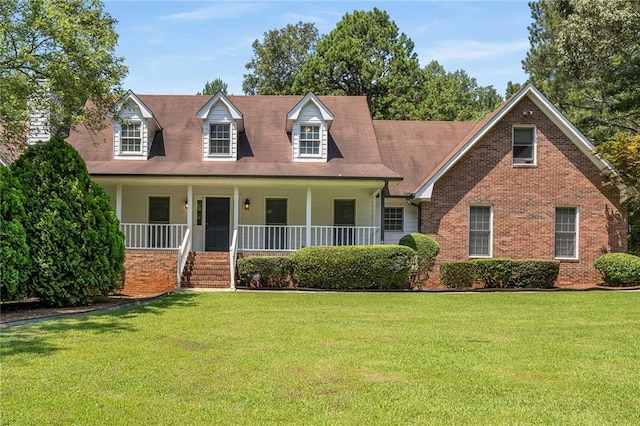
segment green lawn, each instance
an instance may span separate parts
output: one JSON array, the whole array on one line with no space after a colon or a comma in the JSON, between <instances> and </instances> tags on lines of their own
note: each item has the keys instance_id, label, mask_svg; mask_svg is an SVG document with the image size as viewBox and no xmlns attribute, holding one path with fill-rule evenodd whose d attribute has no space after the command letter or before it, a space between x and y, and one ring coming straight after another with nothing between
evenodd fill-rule
<instances>
[{"instance_id":1,"label":"green lawn","mask_svg":"<svg viewBox=\"0 0 640 426\"><path fill-rule=\"evenodd\" d=\"M640 292L440 293L180 293L143 306L1 330L1 424L108 424L129 425L170 424L434 424L640 424Z\"/></svg>"}]
</instances>

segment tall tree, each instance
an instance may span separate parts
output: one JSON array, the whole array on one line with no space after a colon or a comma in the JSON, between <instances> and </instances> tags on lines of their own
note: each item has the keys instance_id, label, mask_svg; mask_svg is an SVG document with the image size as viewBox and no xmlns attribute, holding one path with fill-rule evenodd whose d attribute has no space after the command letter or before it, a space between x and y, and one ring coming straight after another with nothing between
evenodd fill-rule
<instances>
[{"instance_id":1,"label":"tall tree","mask_svg":"<svg viewBox=\"0 0 640 426\"><path fill-rule=\"evenodd\" d=\"M298 22L295 26L290 24L281 29L274 29L264 33L264 38L261 43L256 39L252 44L254 56L244 67L252 72L244 75L243 86L243 93L251 95L273 95L292 94L293 83L303 63L309 54L313 52L319 37L318 31L313 23Z\"/></svg>"},{"instance_id":2,"label":"tall tree","mask_svg":"<svg viewBox=\"0 0 640 426\"><path fill-rule=\"evenodd\" d=\"M530 4L533 22L529 28L531 47L523 64L532 81L545 92L552 102L560 108L580 129L597 143L610 139L620 130L635 134L640 132L640 2L619 0L541 0Z\"/></svg>"},{"instance_id":3,"label":"tall tree","mask_svg":"<svg viewBox=\"0 0 640 426\"><path fill-rule=\"evenodd\" d=\"M495 89L491 86L485 87L478 85L476 80L468 75L463 69L453 72L448 72L435 60L422 69L422 78L419 92L417 118L424 120L458 121L479 120L483 118L500 104L502 99Z\"/></svg>"},{"instance_id":4,"label":"tall tree","mask_svg":"<svg viewBox=\"0 0 640 426\"><path fill-rule=\"evenodd\" d=\"M225 95L227 95L228 86L221 78L217 78L210 82L208 81L206 82L202 92L198 92L197 95L214 95L220 92Z\"/></svg>"},{"instance_id":5,"label":"tall tree","mask_svg":"<svg viewBox=\"0 0 640 426\"><path fill-rule=\"evenodd\" d=\"M36 99L43 80L47 81L47 91L45 95L53 99L48 106L50 124L57 135L66 136L71 126L83 121L90 129L99 130L105 113L111 105L112 97L119 89L128 69L123 64L123 59L114 55L118 37L114 28L117 21L103 10L103 4L98 0L3 0L0 4L0 93L0 143L19 145L26 141L27 121L27 102ZM92 108L85 108L86 101L91 101Z\"/></svg>"},{"instance_id":6,"label":"tall tree","mask_svg":"<svg viewBox=\"0 0 640 426\"><path fill-rule=\"evenodd\" d=\"M398 28L386 12L375 8L371 11L357 11L345 14L333 30L318 42L315 52L306 59L293 84L293 93L302 93L310 91L320 95L361 95L366 96L374 118L405 119L415 117L415 91L420 78L420 68L417 56L414 52L414 43L403 33L399 34Z\"/></svg>"}]
</instances>

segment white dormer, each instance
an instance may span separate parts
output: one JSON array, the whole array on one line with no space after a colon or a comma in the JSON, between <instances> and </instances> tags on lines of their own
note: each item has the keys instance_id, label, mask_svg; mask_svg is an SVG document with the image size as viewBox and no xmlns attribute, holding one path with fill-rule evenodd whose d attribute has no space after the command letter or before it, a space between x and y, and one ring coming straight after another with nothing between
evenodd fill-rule
<instances>
[{"instance_id":1,"label":"white dormer","mask_svg":"<svg viewBox=\"0 0 640 426\"><path fill-rule=\"evenodd\" d=\"M325 105L312 93L308 93L301 101L297 103L291 111L287 114L286 131L291 133L292 147L292 157L294 161L321 162L326 162L328 158L328 146L329 130L333 121L333 115Z\"/></svg>"},{"instance_id":2,"label":"white dormer","mask_svg":"<svg viewBox=\"0 0 640 426\"><path fill-rule=\"evenodd\" d=\"M148 158L155 133L162 129L152 112L133 92L129 91L114 107L109 115L113 118L114 142L114 158L118 159L141 160L145 160Z\"/></svg>"},{"instance_id":3,"label":"white dormer","mask_svg":"<svg viewBox=\"0 0 640 426\"><path fill-rule=\"evenodd\" d=\"M238 144L238 134L244 130L243 115L224 94L218 92L196 113L197 117L202 120L202 146L203 160L208 161L233 161L237 160Z\"/></svg>"}]
</instances>

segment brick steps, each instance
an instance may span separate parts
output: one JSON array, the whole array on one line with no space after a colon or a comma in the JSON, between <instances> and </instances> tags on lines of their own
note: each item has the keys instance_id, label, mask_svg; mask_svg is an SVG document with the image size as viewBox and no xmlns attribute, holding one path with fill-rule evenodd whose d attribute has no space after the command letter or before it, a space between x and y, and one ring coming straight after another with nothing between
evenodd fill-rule
<instances>
[{"instance_id":1,"label":"brick steps","mask_svg":"<svg viewBox=\"0 0 640 426\"><path fill-rule=\"evenodd\" d=\"M223 252L190 252L182 277L181 283L181 287L190 288L230 288L230 282L229 253Z\"/></svg>"}]
</instances>

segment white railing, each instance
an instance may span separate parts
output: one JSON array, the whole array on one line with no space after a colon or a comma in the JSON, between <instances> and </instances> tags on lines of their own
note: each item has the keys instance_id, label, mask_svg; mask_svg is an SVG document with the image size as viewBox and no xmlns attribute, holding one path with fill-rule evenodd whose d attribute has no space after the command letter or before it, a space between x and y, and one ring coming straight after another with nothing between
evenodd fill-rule
<instances>
[{"instance_id":1,"label":"white railing","mask_svg":"<svg viewBox=\"0 0 640 426\"><path fill-rule=\"evenodd\" d=\"M182 275L190 252L192 247L192 235L191 230L187 229L184 236L182 243L178 249L178 257L177 280L177 286L180 287Z\"/></svg>"},{"instance_id":2,"label":"white railing","mask_svg":"<svg viewBox=\"0 0 640 426\"><path fill-rule=\"evenodd\" d=\"M306 246L333 245L369 245L378 243L377 237L379 228L372 226L311 226L311 240L307 242L306 226L302 225L239 225L238 244L238 250L243 251L293 251Z\"/></svg>"},{"instance_id":3,"label":"white railing","mask_svg":"<svg viewBox=\"0 0 640 426\"><path fill-rule=\"evenodd\" d=\"M120 226L125 235L125 248L130 249L169 249L174 250L179 248L184 238L187 228L187 224L158 224L136 223L121 223Z\"/></svg>"},{"instance_id":4,"label":"white railing","mask_svg":"<svg viewBox=\"0 0 640 426\"><path fill-rule=\"evenodd\" d=\"M230 285L232 289L236 289L236 281L235 277L236 273L237 249L238 245L238 230L234 230L233 234L232 239L231 245L229 249L230 267Z\"/></svg>"}]
</instances>

